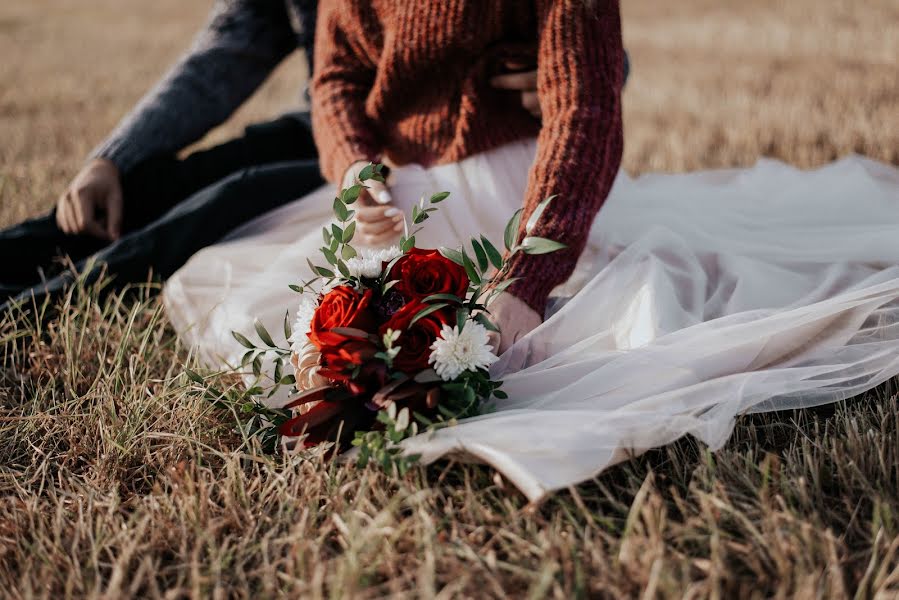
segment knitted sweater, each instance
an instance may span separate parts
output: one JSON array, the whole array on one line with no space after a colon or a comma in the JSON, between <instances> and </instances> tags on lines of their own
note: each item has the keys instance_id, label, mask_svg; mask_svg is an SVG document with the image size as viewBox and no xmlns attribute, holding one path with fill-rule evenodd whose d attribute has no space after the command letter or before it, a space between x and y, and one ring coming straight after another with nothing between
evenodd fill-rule
<instances>
[{"instance_id":1,"label":"knitted sweater","mask_svg":"<svg viewBox=\"0 0 899 600\"><path fill-rule=\"evenodd\" d=\"M385 156L399 164L412 162L427 165L452 162L518 139L538 135L536 159L530 171L522 220L523 227L534 208L548 196L559 195L548 207L533 235L567 243L567 250L547 255L515 255L509 277L522 277L507 289L542 315L550 290L570 277L595 216L608 193L619 168L622 151L621 90L623 82L623 55L618 0L329 0L319 4L312 89L313 125L324 175L338 183L349 165L358 160L378 160ZM501 58L525 53L536 57L543 126L506 94L491 87L488 79Z\"/></svg>"},{"instance_id":2,"label":"knitted sweater","mask_svg":"<svg viewBox=\"0 0 899 600\"><path fill-rule=\"evenodd\" d=\"M111 160L123 173L145 159L160 154L173 154L199 139L214 127L225 121L264 81L281 61L299 47L311 55L317 0L217 0L209 21L196 37L192 46L166 75L119 124L109 137L92 152L91 156Z\"/></svg>"}]
</instances>

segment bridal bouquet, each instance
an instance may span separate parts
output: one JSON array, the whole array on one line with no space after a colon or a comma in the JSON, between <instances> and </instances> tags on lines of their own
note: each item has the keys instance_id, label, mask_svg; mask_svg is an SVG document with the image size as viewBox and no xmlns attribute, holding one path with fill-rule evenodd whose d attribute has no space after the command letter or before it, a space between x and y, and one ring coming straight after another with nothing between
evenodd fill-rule
<instances>
[{"instance_id":1,"label":"bridal bouquet","mask_svg":"<svg viewBox=\"0 0 899 600\"><path fill-rule=\"evenodd\" d=\"M419 227L449 194L441 191L416 205L397 248L358 251L351 245L355 230L353 206L368 180L384 181L380 165L370 165L359 174L360 184L341 191L333 205L336 222L322 231L324 266L308 262L314 278L290 288L303 295L294 325L285 320L285 334L292 346L288 349L276 348L268 332L258 322L256 329L267 348L258 347L236 331L233 336L250 350L244 358L258 373L260 353L274 351L279 354L274 381L279 384L294 384L297 394L284 408L289 412L270 420L280 435L306 448L331 441L338 452L356 445L360 465L372 460L403 469L417 457L402 457L396 443L423 430L449 425L458 419L481 414L489 398L505 398L500 382L491 380L488 369L497 359L488 340L489 331L498 331L489 319L489 302L515 280L506 279L508 259L519 252L534 254L548 253L565 247L557 242L527 235L519 243L520 209L505 227L505 258L486 237L472 238L469 248L420 249L414 246ZM524 229L529 235L552 197L537 208ZM294 376L283 376L286 359L293 366Z\"/></svg>"}]
</instances>

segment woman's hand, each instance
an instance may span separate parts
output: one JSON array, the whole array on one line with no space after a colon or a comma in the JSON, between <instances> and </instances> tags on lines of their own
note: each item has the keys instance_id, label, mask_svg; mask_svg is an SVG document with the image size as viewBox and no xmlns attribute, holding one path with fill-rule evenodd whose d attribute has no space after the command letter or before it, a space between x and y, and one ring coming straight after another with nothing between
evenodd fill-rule
<instances>
[{"instance_id":1,"label":"woman's hand","mask_svg":"<svg viewBox=\"0 0 899 600\"><path fill-rule=\"evenodd\" d=\"M495 350L497 355L501 355L516 342L536 328L543 322L541 316L523 301L510 293L502 293L494 299L488 306L491 321L500 329L499 333L489 332L489 339Z\"/></svg>"},{"instance_id":2,"label":"woman's hand","mask_svg":"<svg viewBox=\"0 0 899 600\"><path fill-rule=\"evenodd\" d=\"M355 217L357 223L356 237L363 245L371 247L386 246L396 243L404 228L402 211L390 205L392 197L386 184L372 180L368 180L364 183L367 187L360 195ZM358 183L358 173L370 163L366 161L358 161L349 167L343 179L342 188L348 188Z\"/></svg>"}]
</instances>

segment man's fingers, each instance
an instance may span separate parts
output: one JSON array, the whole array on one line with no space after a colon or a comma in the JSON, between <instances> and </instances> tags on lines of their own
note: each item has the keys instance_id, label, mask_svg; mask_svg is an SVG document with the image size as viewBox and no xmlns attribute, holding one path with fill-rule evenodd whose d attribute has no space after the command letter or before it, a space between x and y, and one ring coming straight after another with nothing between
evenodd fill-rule
<instances>
[{"instance_id":1,"label":"man's fingers","mask_svg":"<svg viewBox=\"0 0 899 600\"><path fill-rule=\"evenodd\" d=\"M513 73L498 75L491 78L491 85L496 88L501 89L519 91L534 91L537 87L537 75L536 71L526 71L528 72Z\"/></svg>"},{"instance_id":2,"label":"man's fingers","mask_svg":"<svg viewBox=\"0 0 899 600\"><path fill-rule=\"evenodd\" d=\"M107 234L110 240L118 240L121 236L121 232L123 217L123 201L120 190L116 189L110 191L107 203L106 215L107 223Z\"/></svg>"},{"instance_id":3,"label":"man's fingers","mask_svg":"<svg viewBox=\"0 0 899 600\"><path fill-rule=\"evenodd\" d=\"M99 222L96 217L96 210L93 201L83 194L79 194L71 204L74 221L76 228L76 233L87 234L100 239L110 239L107 231Z\"/></svg>"},{"instance_id":4,"label":"man's fingers","mask_svg":"<svg viewBox=\"0 0 899 600\"><path fill-rule=\"evenodd\" d=\"M71 221L71 197L67 192L60 200L57 207L57 224L63 232L69 235L75 232Z\"/></svg>"},{"instance_id":5,"label":"man's fingers","mask_svg":"<svg viewBox=\"0 0 899 600\"><path fill-rule=\"evenodd\" d=\"M522 104L526 110L527 110L533 115L538 118L542 118L542 113L537 92L522 92Z\"/></svg>"}]
</instances>

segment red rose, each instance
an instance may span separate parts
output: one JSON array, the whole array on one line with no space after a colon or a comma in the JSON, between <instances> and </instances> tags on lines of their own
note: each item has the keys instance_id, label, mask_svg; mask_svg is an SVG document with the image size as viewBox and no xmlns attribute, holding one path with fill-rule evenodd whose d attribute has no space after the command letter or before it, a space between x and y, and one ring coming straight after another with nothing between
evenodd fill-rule
<instances>
[{"instance_id":1,"label":"red rose","mask_svg":"<svg viewBox=\"0 0 899 600\"><path fill-rule=\"evenodd\" d=\"M408 303L393 315L381 328L382 335L389 329L402 332L394 345L402 347L393 362L393 367L409 375L414 375L423 370L428 368L429 364L428 360L431 353L430 347L439 336L443 324L452 324L454 312L444 309L431 313L411 324L414 317L430 305L417 301L413 301Z\"/></svg>"},{"instance_id":2,"label":"red rose","mask_svg":"<svg viewBox=\"0 0 899 600\"><path fill-rule=\"evenodd\" d=\"M423 300L432 294L451 294L464 299L468 291L469 279L463 267L444 257L436 250L425 250L414 248L396 262L391 270L390 279L399 281L393 289L398 290L408 301Z\"/></svg>"},{"instance_id":3,"label":"red rose","mask_svg":"<svg viewBox=\"0 0 899 600\"><path fill-rule=\"evenodd\" d=\"M332 380L345 381L349 379L350 374L355 368L363 365L372 358L377 351L377 347L371 341L351 338L336 346L325 346L321 351L321 362L322 368L318 373Z\"/></svg>"},{"instance_id":4,"label":"red rose","mask_svg":"<svg viewBox=\"0 0 899 600\"><path fill-rule=\"evenodd\" d=\"M356 338L332 331L336 328L351 328L373 333L377 329L376 321L370 307L372 291L367 289L362 295L350 286L338 286L325 295L315 312L310 327L309 340L321 351L339 346L346 342Z\"/></svg>"}]
</instances>

